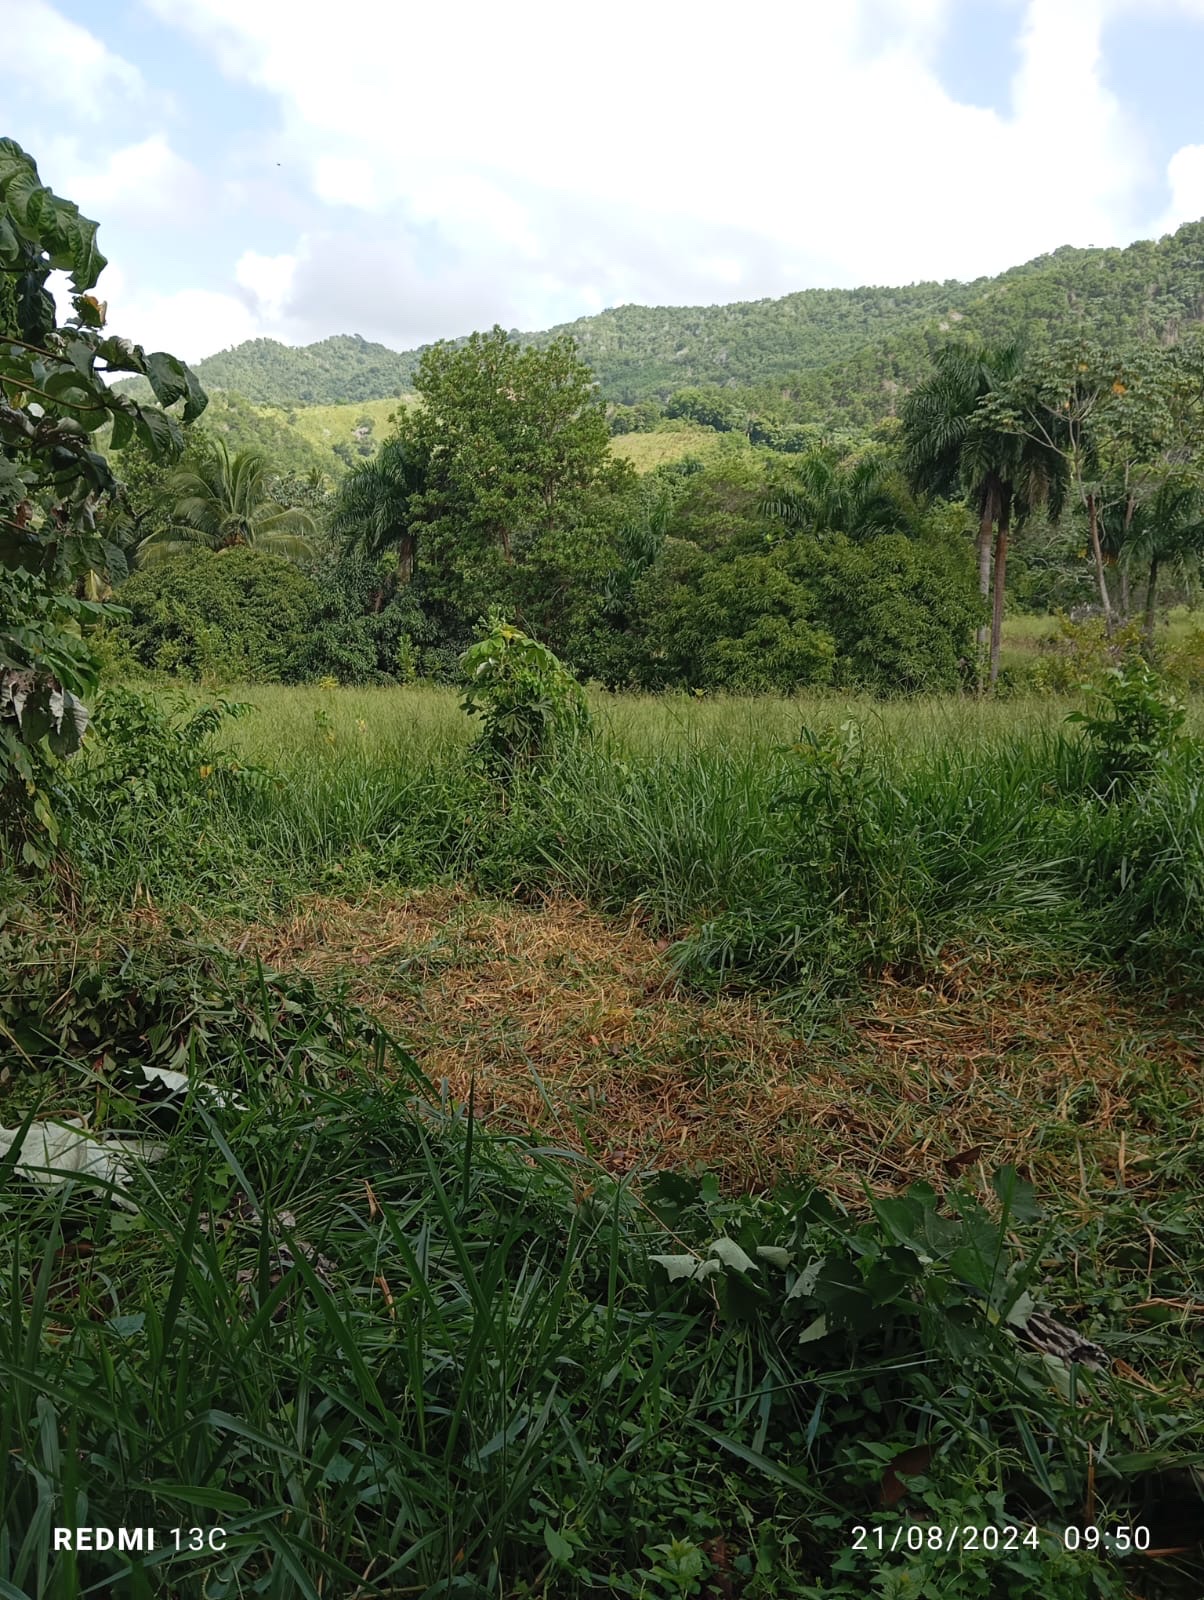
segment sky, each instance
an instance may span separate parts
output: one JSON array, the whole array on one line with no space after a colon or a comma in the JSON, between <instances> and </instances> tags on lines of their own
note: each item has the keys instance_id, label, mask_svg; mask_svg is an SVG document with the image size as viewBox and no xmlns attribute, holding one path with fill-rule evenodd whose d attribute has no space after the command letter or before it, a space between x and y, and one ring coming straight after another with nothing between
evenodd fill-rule
<instances>
[{"instance_id":1,"label":"sky","mask_svg":"<svg viewBox=\"0 0 1204 1600\"><path fill-rule=\"evenodd\" d=\"M0 0L4 101L0 129L34 156L44 181L101 223L99 242L110 263L99 284L112 331L192 360L261 334L295 344L353 332L401 350L494 325L533 331L620 304L697 305L773 297L800 290L990 275L1063 245L1123 245L1204 217L1204 0L765 0L751 8L700 0L527 0L357 1L344 7L284 0Z\"/></svg>"}]
</instances>

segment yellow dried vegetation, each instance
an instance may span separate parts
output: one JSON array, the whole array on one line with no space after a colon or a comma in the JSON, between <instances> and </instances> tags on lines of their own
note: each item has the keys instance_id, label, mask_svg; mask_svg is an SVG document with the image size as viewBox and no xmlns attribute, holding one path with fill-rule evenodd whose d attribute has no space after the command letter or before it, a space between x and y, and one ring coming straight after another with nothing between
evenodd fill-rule
<instances>
[{"instance_id":1,"label":"yellow dried vegetation","mask_svg":"<svg viewBox=\"0 0 1204 1600\"><path fill-rule=\"evenodd\" d=\"M1011 1162L1045 1188L1073 1194L1158 1183L1153 1151L1166 1153L1204 1113L1204 1077L1171 1017L1151 1021L1102 978L1010 981L1006 974L951 964L937 982L885 978L842 1030L806 1043L765 1004L742 996L699 996L673 983L665 947L635 922L609 922L575 901L556 899L533 907L481 902L458 890L307 898L283 922L225 931L225 937L272 968L349 981L351 995L414 1053L437 1088L464 1104L473 1085L474 1112L486 1125L588 1153L616 1174L667 1166L712 1169L728 1189L760 1189L787 1180L818 1183L853 1200L925 1179L937 1186Z\"/></svg>"}]
</instances>

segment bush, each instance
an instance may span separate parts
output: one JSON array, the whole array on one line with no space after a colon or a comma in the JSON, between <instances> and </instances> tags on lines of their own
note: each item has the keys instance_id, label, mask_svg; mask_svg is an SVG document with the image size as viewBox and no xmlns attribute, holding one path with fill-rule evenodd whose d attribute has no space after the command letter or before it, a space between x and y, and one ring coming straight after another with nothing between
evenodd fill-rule
<instances>
[{"instance_id":1,"label":"bush","mask_svg":"<svg viewBox=\"0 0 1204 1600\"><path fill-rule=\"evenodd\" d=\"M295 675L308 642L321 594L317 586L289 561L255 549L235 547L216 552L202 548L134 573L119 590L118 599L132 614L118 632L143 667L192 677L231 681L264 682L287 680Z\"/></svg>"},{"instance_id":2,"label":"bush","mask_svg":"<svg viewBox=\"0 0 1204 1600\"><path fill-rule=\"evenodd\" d=\"M1108 635L1102 617L1074 623L1064 612L1058 612L1056 634L1039 642L1039 660L1027 672L1027 684L1043 694L1075 693L1110 669L1140 660L1143 641L1139 622L1132 622Z\"/></svg>"},{"instance_id":3,"label":"bush","mask_svg":"<svg viewBox=\"0 0 1204 1600\"><path fill-rule=\"evenodd\" d=\"M462 667L468 681L461 709L482 717L482 731L473 748L489 770L497 775L531 763L574 736L588 725L588 709L580 686L552 652L494 613L489 617L486 634L463 655Z\"/></svg>"},{"instance_id":4,"label":"bush","mask_svg":"<svg viewBox=\"0 0 1204 1600\"><path fill-rule=\"evenodd\" d=\"M636 585L635 597L642 624L644 658L637 668L643 686L790 692L803 684L825 684L831 680L834 649L831 638L808 621L809 593L785 571L781 553L713 555L676 539L667 544L661 557Z\"/></svg>"},{"instance_id":5,"label":"bush","mask_svg":"<svg viewBox=\"0 0 1204 1600\"><path fill-rule=\"evenodd\" d=\"M1150 778L1188 744L1181 732L1187 712L1146 663L1138 661L1109 670L1098 689L1096 713L1071 712L1066 721L1082 725L1090 746L1093 783L1098 790L1108 796Z\"/></svg>"},{"instance_id":6,"label":"bush","mask_svg":"<svg viewBox=\"0 0 1204 1600\"><path fill-rule=\"evenodd\" d=\"M1196 627L1182 641L1167 651L1163 662L1167 678L1183 691L1190 693L1204 693L1204 628Z\"/></svg>"},{"instance_id":7,"label":"bush","mask_svg":"<svg viewBox=\"0 0 1204 1600\"><path fill-rule=\"evenodd\" d=\"M431 646L439 642L441 630L423 603L423 581L421 575L408 584L397 584L395 561L391 555L379 560L351 549L315 571L323 595L308 640L299 657L296 676L310 680L329 676L344 684L375 684L409 680L416 675L454 677L456 660L466 641L461 638L441 673L426 659Z\"/></svg>"},{"instance_id":8,"label":"bush","mask_svg":"<svg viewBox=\"0 0 1204 1600\"><path fill-rule=\"evenodd\" d=\"M973 651L973 635L980 607L960 565L955 565L947 555L899 534L884 535L856 544L836 533L810 543L804 563L815 591L815 620L828 629L836 643L836 682L882 694L949 691L958 688Z\"/></svg>"}]
</instances>

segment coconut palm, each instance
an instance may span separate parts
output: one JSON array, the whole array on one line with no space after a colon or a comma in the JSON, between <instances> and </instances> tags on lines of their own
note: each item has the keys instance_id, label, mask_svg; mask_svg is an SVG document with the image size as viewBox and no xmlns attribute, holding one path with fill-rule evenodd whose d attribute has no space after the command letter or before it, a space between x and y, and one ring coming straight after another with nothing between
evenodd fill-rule
<instances>
[{"instance_id":1,"label":"coconut palm","mask_svg":"<svg viewBox=\"0 0 1204 1600\"><path fill-rule=\"evenodd\" d=\"M166 496L171 509L169 524L144 539L138 547L139 563L160 559L199 543L215 551L245 544L293 559L308 553L310 541L316 532L315 518L303 507L284 507L274 498L270 490L271 474L267 458L258 451L246 450L231 454L223 441L218 440L211 453L195 465L178 469L166 482Z\"/></svg>"},{"instance_id":2,"label":"coconut palm","mask_svg":"<svg viewBox=\"0 0 1204 1600\"><path fill-rule=\"evenodd\" d=\"M398 582L408 582L413 575L417 558L417 534L410 517L411 497L423 487L423 475L414 458L397 436L385 440L374 457L355 467L340 484L330 524L332 534L375 559L396 552Z\"/></svg>"},{"instance_id":3,"label":"coconut palm","mask_svg":"<svg viewBox=\"0 0 1204 1600\"><path fill-rule=\"evenodd\" d=\"M1045 502L1055 518L1060 511L1064 494L1065 462L1055 447L1020 430L1003 426L991 410L1023 376L1021 348L1014 343L988 350L948 345L937 353L933 375L910 394L903 407L901 436L905 468L913 489L953 497L964 493L979 517L978 552L980 594L993 600L988 679L993 687L998 678L1009 532L1014 518L1018 523ZM986 626L978 632L980 663L985 651Z\"/></svg>"}]
</instances>

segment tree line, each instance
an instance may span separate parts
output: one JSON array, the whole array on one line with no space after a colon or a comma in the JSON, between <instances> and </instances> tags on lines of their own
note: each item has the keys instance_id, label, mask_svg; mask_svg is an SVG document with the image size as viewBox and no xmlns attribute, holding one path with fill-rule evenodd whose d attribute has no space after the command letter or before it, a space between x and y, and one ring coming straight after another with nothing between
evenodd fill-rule
<instances>
[{"instance_id":1,"label":"tree line","mask_svg":"<svg viewBox=\"0 0 1204 1600\"><path fill-rule=\"evenodd\" d=\"M1201 554L1204 505L1197 461L1204 418L1204 340L1113 349L1077 338L1025 353L1016 343L990 349L961 339L942 348L892 425L855 444L818 440L799 453L743 448L702 462L687 457L640 478L610 451L613 416L570 338L537 349L497 329L425 351L414 378L422 404L404 409L380 447L332 486L318 474L274 474L267 458L198 436L183 467L148 472L114 513L114 539L138 526L140 573L118 595L134 614L127 635L142 665L217 671L210 647L215 610L184 570L162 571L162 556L199 542L216 551L237 545L292 557L313 584L313 608L288 659L287 674L364 681L450 674L483 615L499 610L551 645L579 675L618 688L780 690L827 683L887 692L998 685L1010 562L1035 542L1070 553L1080 597L1095 603L1110 636L1140 602L1147 647L1152 647L1160 578L1189 584ZM219 631L239 635L238 618L226 608Z\"/></svg>"}]
</instances>

